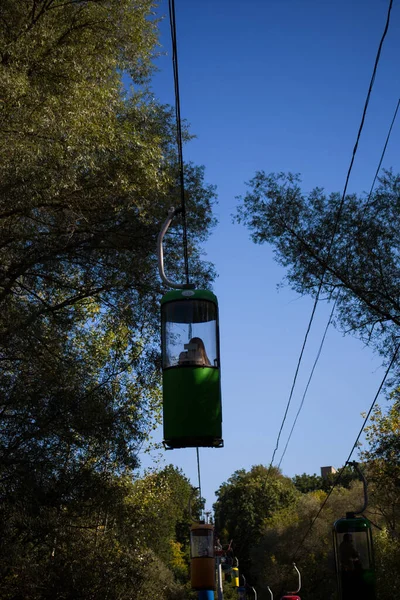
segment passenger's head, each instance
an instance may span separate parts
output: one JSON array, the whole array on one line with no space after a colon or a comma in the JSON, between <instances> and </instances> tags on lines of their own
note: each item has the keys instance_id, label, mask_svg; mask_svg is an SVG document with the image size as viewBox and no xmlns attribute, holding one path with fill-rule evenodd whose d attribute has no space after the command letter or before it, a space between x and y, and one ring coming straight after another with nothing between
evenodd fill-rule
<instances>
[{"instance_id":1,"label":"passenger's head","mask_svg":"<svg viewBox=\"0 0 400 600\"><path fill-rule=\"evenodd\" d=\"M192 339L191 337L189 344L193 344L197 346L196 350L200 350L205 352L205 348L204 343L202 339L198 337L193 337Z\"/></svg>"},{"instance_id":2,"label":"passenger's head","mask_svg":"<svg viewBox=\"0 0 400 600\"><path fill-rule=\"evenodd\" d=\"M207 355L204 343L202 339L198 337L194 337L190 339L189 346L193 345L194 348L195 346L195 351L199 354L205 365L210 365L210 362Z\"/></svg>"}]
</instances>

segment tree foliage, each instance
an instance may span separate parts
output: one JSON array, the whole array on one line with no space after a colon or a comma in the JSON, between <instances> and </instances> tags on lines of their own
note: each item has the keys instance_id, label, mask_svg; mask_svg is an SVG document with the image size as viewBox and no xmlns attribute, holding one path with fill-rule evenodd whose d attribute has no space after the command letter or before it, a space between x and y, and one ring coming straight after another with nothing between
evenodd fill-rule
<instances>
[{"instance_id":1,"label":"tree foliage","mask_svg":"<svg viewBox=\"0 0 400 600\"><path fill-rule=\"evenodd\" d=\"M285 477L275 468L269 469L261 464L253 467L248 472L243 469L237 471L217 490L217 500L214 506L216 530L224 543L232 539L234 551L239 560L239 564L246 576L250 577L254 570L251 565L250 554L252 546L258 542L263 522L276 511L284 508L294 503L296 496L296 491L293 484L289 478Z\"/></svg>"},{"instance_id":2,"label":"tree foliage","mask_svg":"<svg viewBox=\"0 0 400 600\"><path fill-rule=\"evenodd\" d=\"M245 575L248 583L255 586L260 597L269 597L268 586L278 595L297 588L297 576L292 566L294 560L302 573L302 597L316 600L323 597L336 598L336 581L332 534L333 523L348 512L359 510L363 503L363 485L354 469L347 467L344 471L343 480L331 491L332 481L305 474L293 478L293 485L275 469L269 481L266 467L257 466L248 471L238 471L219 488L215 512L217 529L224 541L233 538L234 553L238 556L240 573ZM398 427L398 410L389 411L384 416L378 408L367 434L370 450L364 450L361 456L364 460L368 453L368 461L361 464L369 484L369 504L364 516L372 520L375 545L378 600L387 600L395 594L396 584L400 575L398 564L399 548L397 531L392 529L396 482L389 471L384 472L375 452L388 447L387 443ZM290 493L283 498L276 493L278 488L264 489L277 478L284 483ZM228 597L234 597L229 584L225 584ZM395 507L398 513L398 501ZM326 503L328 490L330 494Z\"/></svg>"},{"instance_id":3,"label":"tree foliage","mask_svg":"<svg viewBox=\"0 0 400 600\"><path fill-rule=\"evenodd\" d=\"M158 538L146 538L139 517L129 514L127 499L139 494L139 484L132 490L129 483L140 450L157 422L160 408L160 391L158 301L163 290L157 279L156 236L169 207L177 202L179 189L174 121L171 109L158 103L149 89L157 31L152 0L2 0L0 10L0 456L1 533L0 560L4 585L0 598L134 598L144 594L141 586L150 570L157 589L157 561L165 566L163 592L146 592L148 597L167 598L175 584L169 567L172 554L171 545L177 541L170 518ZM205 184L203 168L188 164L185 169L191 268L194 283L205 284L213 278L213 267L201 261L201 245L213 224L214 188ZM182 271L181 224L175 223L168 238L168 270L177 279ZM133 84L129 93L124 89L121 76L128 73ZM141 546L132 543L132 532L140 532ZM144 519L150 529L158 521L149 515ZM185 500L185 485L176 488ZM151 496L150 478L145 496Z\"/></svg>"},{"instance_id":4,"label":"tree foliage","mask_svg":"<svg viewBox=\"0 0 400 600\"><path fill-rule=\"evenodd\" d=\"M22 502L2 520L2 543L5 550L1 565L2 583L1 598L14 598L16 593L25 598L91 598L100 600L105 597L130 599L139 598L144 594L151 599L181 599L185 589L175 578L173 546L177 543L176 529L185 524L188 531L190 521L187 505L193 490L187 479L177 470L170 466L161 471L151 473L133 482L130 477L110 477L92 490L92 496L77 504L65 502L57 512L41 505L39 514L27 516ZM185 584L188 577L188 558L182 553L181 561L186 571L182 579Z\"/></svg>"},{"instance_id":5,"label":"tree foliage","mask_svg":"<svg viewBox=\"0 0 400 600\"><path fill-rule=\"evenodd\" d=\"M399 498L400 480L400 419L399 414L400 404L399 389L392 394L392 405L385 411L379 406L375 407L374 411L366 430L366 438L369 445L362 453L362 457L368 463L368 479L370 486L370 494L375 513L375 517L388 531L393 536L398 536L400 529L400 502Z\"/></svg>"},{"instance_id":6,"label":"tree foliage","mask_svg":"<svg viewBox=\"0 0 400 600\"><path fill-rule=\"evenodd\" d=\"M334 483L338 473L328 473L325 477L303 473L304 474L294 476L292 480L296 488L303 493L320 490L328 491ZM353 481L358 479L358 475L352 467L348 466L337 470L341 472L340 482L340 486L348 488Z\"/></svg>"},{"instance_id":7,"label":"tree foliage","mask_svg":"<svg viewBox=\"0 0 400 600\"><path fill-rule=\"evenodd\" d=\"M276 260L286 269L286 278L290 286L299 293L336 301L334 323L345 332L354 334L381 354L386 362L391 362L398 346L400 318L399 290L400 286L400 176L385 170L371 196L351 194L343 199L340 193L327 194L319 187L307 193L302 191L300 177L289 173L267 174L260 170L248 184L249 190L241 200L236 219L249 228L254 243L270 243L274 248ZM329 530L333 521L350 509L357 509L360 502L354 495L361 485L348 479L348 488L336 488L303 545L301 533L313 517L307 512L314 502L318 507L324 496L326 483L317 477L304 474L294 478L294 484L302 493L297 504L276 514L269 521L254 551L253 562L263 565L262 581L283 581L293 554L293 546L302 545L299 562L305 574L304 594L311 598L326 597L334 593L332 570L328 568L330 548ZM398 530L399 508L398 502L400 449L398 390L393 395L393 403L386 412L377 407L365 432L368 446L361 454L370 489L370 504L366 513L379 528L376 534L377 578L378 598L386 600L395 595L398 578ZM400 355L396 355L392 385L398 385Z\"/></svg>"},{"instance_id":8,"label":"tree foliage","mask_svg":"<svg viewBox=\"0 0 400 600\"><path fill-rule=\"evenodd\" d=\"M312 523L326 497L326 492L320 490L299 495L296 503L275 513L271 518L266 520L258 544L253 548L252 558L259 568L260 593L267 594L266 585L269 584L272 589L283 592L297 588L297 576L292 567L294 559L302 574L302 596L310 598L331 597L335 589L334 559L332 545L332 525L335 520L346 515L346 511L359 506L362 495L362 483L354 482L349 488L337 487L331 496L328 503L310 530Z\"/></svg>"},{"instance_id":9,"label":"tree foliage","mask_svg":"<svg viewBox=\"0 0 400 600\"><path fill-rule=\"evenodd\" d=\"M320 285L324 298L337 297L336 312L336 322L347 332L351 332L376 349L386 358L393 355L400 324L400 307L398 291L400 286L400 176L388 171L384 172L375 191L370 198L353 194L346 197L339 215L341 197L339 193L326 194L322 188L316 188L307 194L301 191L299 175L279 173L267 175L260 170L249 183L249 190L242 200L236 218L250 229L254 243L272 243L277 261L287 269L287 281L299 293L315 296Z\"/></svg>"},{"instance_id":10,"label":"tree foliage","mask_svg":"<svg viewBox=\"0 0 400 600\"><path fill-rule=\"evenodd\" d=\"M377 570L377 588L379 600L390 600L396 592L400 583L400 540L398 536L393 536L393 532L386 528L381 531L375 532L374 541L375 558Z\"/></svg>"}]
</instances>

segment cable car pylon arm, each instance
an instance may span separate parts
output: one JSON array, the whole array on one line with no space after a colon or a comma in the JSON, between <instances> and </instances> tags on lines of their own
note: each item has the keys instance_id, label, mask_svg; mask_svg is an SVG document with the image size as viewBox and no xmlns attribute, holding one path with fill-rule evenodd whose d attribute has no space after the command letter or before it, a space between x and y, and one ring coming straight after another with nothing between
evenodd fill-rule
<instances>
[{"instance_id":1,"label":"cable car pylon arm","mask_svg":"<svg viewBox=\"0 0 400 600\"><path fill-rule=\"evenodd\" d=\"M172 281L165 275L164 264L163 239L169 228L174 217L178 214L182 212L182 208L180 207L176 209L173 207L171 207L168 212L168 217L164 222L159 233L157 241L157 249L158 263L159 273L162 280L164 284L172 288L177 289L194 289L195 285L188 283L181 284Z\"/></svg>"}]
</instances>

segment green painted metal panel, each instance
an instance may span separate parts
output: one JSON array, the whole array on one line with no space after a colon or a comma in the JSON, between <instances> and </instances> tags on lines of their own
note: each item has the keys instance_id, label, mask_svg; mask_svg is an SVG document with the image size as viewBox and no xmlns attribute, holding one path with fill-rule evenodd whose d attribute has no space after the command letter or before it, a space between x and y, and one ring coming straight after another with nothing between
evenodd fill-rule
<instances>
[{"instance_id":1,"label":"green painted metal panel","mask_svg":"<svg viewBox=\"0 0 400 600\"><path fill-rule=\"evenodd\" d=\"M360 532L365 531L371 528L370 522L365 518L358 517L360 518L355 517L350 519L340 519L336 521L334 525L334 529L337 533L356 532Z\"/></svg>"},{"instance_id":2,"label":"green painted metal panel","mask_svg":"<svg viewBox=\"0 0 400 600\"><path fill-rule=\"evenodd\" d=\"M208 290L171 290L164 295L161 300L161 305L167 302L186 299L207 300L213 302L218 306L218 301L216 296L212 292Z\"/></svg>"},{"instance_id":3,"label":"green painted metal panel","mask_svg":"<svg viewBox=\"0 0 400 600\"><path fill-rule=\"evenodd\" d=\"M219 447L223 446L222 437L222 414L221 405L220 374L219 369L210 367L181 366L163 370L163 408L164 442L167 448L194 447Z\"/></svg>"}]
</instances>

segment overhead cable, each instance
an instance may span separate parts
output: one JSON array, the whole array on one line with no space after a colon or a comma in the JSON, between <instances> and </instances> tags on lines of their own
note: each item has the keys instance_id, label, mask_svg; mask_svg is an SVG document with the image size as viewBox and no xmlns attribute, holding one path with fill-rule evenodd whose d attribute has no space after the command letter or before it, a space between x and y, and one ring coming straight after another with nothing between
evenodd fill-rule
<instances>
[{"instance_id":1,"label":"overhead cable","mask_svg":"<svg viewBox=\"0 0 400 600\"><path fill-rule=\"evenodd\" d=\"M201 502L202 493L201 490L201 483L200 466L199 447L196 447L197 462L198 480L198 485L200 501Z\"/></svg>"},{"instance_id":2,"label":"overhead cable","mask_svg":"<svg viewBox=\"0 0 400 600\"><path fill-rule=\"evenodd\" d=\"M169 0L169 14L171 35L173 72L175 97L175 110L177 134L178 158L179 169L180 187L181 204L183 224L183 240L184 262L186 279L186 283L189 284L188 242L187 233L187 220L185 196L184 178L183 146L181 121L180 102L179 77L178 60L178 54L176 30L175 0Z\"/></svg>"},{"instance_id":3,"label":"overhead cable","mask_svg":"<svg viewBox=\"0 0 400 600\"><path fill-rule=\"evenodd\" d=\"M298 555L300 548L303 546L304 542L310 533L315 523L328 501L333 491L338 484L348 463L349 463L355 448L358 446L360 438L363 432L382 389L389 373L397 357L400 347L400 342L395 348L391 359L379 386L361 427L355 440L345 463L335 479L326 497L302 539L295 552L292 560L294 561Z\"/></svg>"},{"instance_id":4,"label":"overhead cable","mask_svg":"<svg viewBox=\"0 0 400 600\"><path fill-rule=\"evenodd\" d=\"M287 416L291 402L299 371L308 337L314 318L317 306L324 283L324 279L331 255L334 241L338 230L339 223L341 218L349 181L358 147L361 134L363 129L368 106L380 58L382 48L389 26L393 0L390 0L385 27L380 41L368 90L363 110L362 116L345 182L344 188L335 218L332 234L328 244L326 256L324 259L325 266L323 270L309 321L297 364L289 396L271 460L269 470L271 469L278 448L281 435Z\"/></svg>"},{"instance_id":5,"label":"overhead cable","mask_svg":"<svg viewBox=\"0 0 400 600\"><path fill-rule=\"evenodd\" d=\"M340 296L340 292L338 292L334 301L333 307L324 332L319 349L310 374L302 399L289 435L283 452L278 465L278 468L280 468L295 427L299 416L304 404L304 401L317 364L325 341L326 335L332 320L335 308ZM396 108L391 123L386 139L380 158L379 162L364 209L364 214L370 202L377 178L386 152L387 147L400 104L400 98L397 103Z\"/></svg>"},{"instance_id":6,"label":"overhead cable","mask_svg":"<svg viewBox=\"0 0 400 600\"><path fill-rule=\"evenodd\" d=\"M278 465L278 468L280 468L291 438L299 416L304 404L304 401L317 364L324 344L327 332L331 323L336 305L339 299L340 291L336 296L331 313L326 326L317 355L312 368L302 399L289 435L283 452ZM379 162L364 209L365 212L370 202L377 178L386 152L387 147L400 104L400 98L397 103L396 108L391 123L386 139L380 158Z\"/></svg>"},{"instance_id":7,"label":"overhead cable","mask_svg":"<svg viewBox=\"0 0 400 600\"><path fill-rule=\"evenodd\" d=\"M183 145L181 120L180 103L179 76L177 39L176 28L175 1L169 0L169 14L172 49L172 56L174 83L175 99L175 110L177 134L178 158L179 168L180 186L181 204L183 224L183 240L184 260L186 283L189 284L188 240L187 233L187 218L185 197L184 176ZM201 489L200 466L199 447L196 448L198 477L200 500L201 498Z\"/></svg>"},{"instance_id":8,"label":"overhead cable","mask_svg":"<svg viewBox=\"0 0 400 600\"><path fill-rule=\"evenodd\" d=\"M381 155L379 163L374 177L368 197L366 203L365 210L366 210L370 202L375 185L386 151L387 146L390 138L394 123L395 122L400 103L400 98L397 103L396 107L391 123L386 139Z\"/></svg>"},{"instance_id":9,"label":"overhead cable","mask_svg":"<svg viewBox=\"0 0 400 600\"><path fill-rule=\"evenodd\" d=\"M312 368L310 374L301 402L288 437L285 447L278 464L279 469L287 450L289 444L299 416L304 404L305 398L307 394L308 390L310 384L317 364L324 344L327 333L333 317L338 298L337 295L333 304L329 318L326 326L324 332L317 354Z\"/></svg>"}]
</instances>

